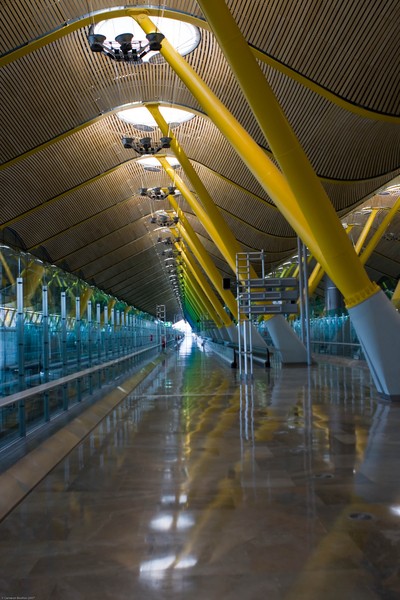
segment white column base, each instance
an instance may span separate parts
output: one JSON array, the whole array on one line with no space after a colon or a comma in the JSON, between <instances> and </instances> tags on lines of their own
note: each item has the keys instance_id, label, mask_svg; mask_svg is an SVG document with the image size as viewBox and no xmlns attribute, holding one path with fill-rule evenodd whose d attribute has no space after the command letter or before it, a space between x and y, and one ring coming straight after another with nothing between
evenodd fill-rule
<instances>
[{"instance_id":1,"label":"white column base","mask_svg":"<svg viewBox=\"0 0 400 600\"><path fill-rule=\"evenodd\" d=\"M223 327L218 330L218 331L222 340L225 341L231 341L231 339L228 331L226 327Z\"/></svg>"},{"instance_id":2,"label":"white column base","mask_svg":"<svg viewBox=\"0 0 400 600\"><path fill-rule=\"evenodd\" d=\"M226 328L230 341L234 343L238 343L238 331L237 327L233 324Z\"/></svg>"},{"instance_id":3,"label":"white column base","mask_svg":"<svg viewBox=\"0 0 400 600\"><path fill-rule=\"evenodd\" d=\"M271 337L276 351L279 352L282 364L307 364L307 352L304 345L282 315L276 315L266 322L267 329Z\"/></svg>"},{"instance_id":4,"label":"white column base","mask_svg":"<svg viewBox=\"0 0 400 600\"><path fill-rule=\"evenodd\" d=\"M350 318L359 339L376 386L380 395L390 400L400 401L400 315L383 292L380 291L358 305L349 309Z\"/></svg>"}]
</instances>

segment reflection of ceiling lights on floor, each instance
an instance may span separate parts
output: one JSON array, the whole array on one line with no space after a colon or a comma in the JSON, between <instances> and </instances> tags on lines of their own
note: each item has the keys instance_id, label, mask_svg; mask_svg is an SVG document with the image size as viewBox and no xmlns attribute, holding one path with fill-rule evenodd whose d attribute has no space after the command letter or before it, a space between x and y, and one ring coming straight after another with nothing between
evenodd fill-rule
<instances>
[{"instance_id":1,"label":"reflection of ceiling lights on floor","mask_svg":"<svg viewBox=\"0 0 400 600\"><path fill-rule=\"evenodd\" d=\"M200 41L200 30L191 24L172 19L156 17L152 19L157 29L156 32L145 34L136 21L130 17L122 17L99 22L91 26L89 30L88 40L92 52L102 53L114 61L141 64L145 62L156 63L165 61L159 54L165 36L169 42L183 57L195 49Z\"/></svg>"}]
</instances>

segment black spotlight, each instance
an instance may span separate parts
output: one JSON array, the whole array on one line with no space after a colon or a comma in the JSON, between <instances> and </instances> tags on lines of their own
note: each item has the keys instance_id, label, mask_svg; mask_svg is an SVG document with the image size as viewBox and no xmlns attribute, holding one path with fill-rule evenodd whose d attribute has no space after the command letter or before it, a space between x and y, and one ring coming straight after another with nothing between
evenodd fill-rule
<instances>
[{"instance_id":1,"label":"black spotlight","mask_svg":"<svg viewBox=\"0 0 400 600\"><path fill-rule=\"evenodd\" d=\"M146 37L149 43L149 50L152 51L160 51L162 47L161 43L165 36L162 33L158 32L154 32L146 35Z\"/></svg>"}]
</instances>

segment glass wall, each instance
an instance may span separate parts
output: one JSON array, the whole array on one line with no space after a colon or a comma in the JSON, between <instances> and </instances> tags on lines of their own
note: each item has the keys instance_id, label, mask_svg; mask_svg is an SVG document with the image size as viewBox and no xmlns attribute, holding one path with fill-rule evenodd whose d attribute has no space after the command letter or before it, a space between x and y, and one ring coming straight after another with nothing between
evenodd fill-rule
<instances>
[{"instance_id":1,"label":"glass wall","mask_svg":"<svg viewBox=\"0 0 400 600\"><path fill-rule=\"evenodd\" d=\"M47 264L27 253L23 253L3 245L0 249L0 401L0 440L14 431L21 436L34 423L48 420L58 411L63 411L96 389L129 371L140 360L148 359L160 352L166 343L172 342L175 338L173 329L151 316L111 296L53 265ZM72 380L68 384L55 386L45 392L29 397L29 402L7 404L7 397L42 384L50 383L86 370L90 372ZM95 369L105 364L107 368Z\"/></svg>"}]
</instances>

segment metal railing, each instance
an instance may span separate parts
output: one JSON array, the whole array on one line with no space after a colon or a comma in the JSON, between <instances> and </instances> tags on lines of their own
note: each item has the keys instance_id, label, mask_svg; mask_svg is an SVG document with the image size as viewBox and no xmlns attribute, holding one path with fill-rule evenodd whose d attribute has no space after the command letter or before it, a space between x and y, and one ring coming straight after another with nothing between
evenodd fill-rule
<instances>
[{"instance_id":1,"label":"metal railing","mask_svg":"<svg viewBox=\"0 0 400 600\"><path fill-rule=\"evenodd\" d=\"M79 371L39 385L29 389L22 390L0 399L0 448L4 447L35 429L48 423L57 416L64 413L92 395L96 389L99 390L104 386L116 381L120 376L125 375L140 363L154 356L159 353L159 344L155 344L118 358Z\"/></svg>"}]
</instances>

